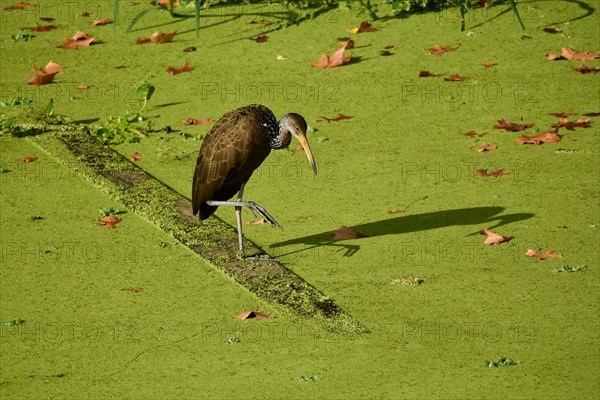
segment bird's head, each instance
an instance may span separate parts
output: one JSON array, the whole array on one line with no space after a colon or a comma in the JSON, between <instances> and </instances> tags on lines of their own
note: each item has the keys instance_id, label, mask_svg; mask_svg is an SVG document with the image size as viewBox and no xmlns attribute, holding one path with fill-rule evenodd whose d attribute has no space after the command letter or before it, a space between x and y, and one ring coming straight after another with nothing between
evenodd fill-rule
<instances>
[{"instance_id":1,"label":"bird's head","mask_svg":"<svg viewBox=\"0 0 600 400\"><path fill-rule=\"evenodd\" d=\"M306 137L307 125L306 121L301 115L294 113L288 113L283 116L280 121L280 130L283 132L288 131L297 139L298 139L304 150L315 175L317 175L317 170L316 163Z\"/></svg>"}]
</instances>

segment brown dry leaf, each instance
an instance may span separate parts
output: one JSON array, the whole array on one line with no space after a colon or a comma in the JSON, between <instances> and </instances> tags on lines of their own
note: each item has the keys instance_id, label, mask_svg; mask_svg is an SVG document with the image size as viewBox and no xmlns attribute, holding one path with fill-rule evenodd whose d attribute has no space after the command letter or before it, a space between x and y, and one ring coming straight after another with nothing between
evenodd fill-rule
<instances>
[{"instance_id":1,"label":"brown dry leaf","mask_svg":"<svg viewBox=\"0 0 600 400\"><path fill-rule=\"evenodd\" d=\"M346 49L346 44L344 44L330 57L324 53L321 56L320 60L316 63L311 63L311 66L318 68L323 68L321 69L337 67L349 62L352 60L352 55L344 56L344 53Z\"/></svg>"},{"instance_id":2,"label":"brown dry leaf","mask_svg":"<svg viewBox=\"0 0 600 400\"><path fill-rule=\"evenodd\" d=\"M562 31L552 27L547 27L543 29L544 32L554 34L561 33Z\"/></svg>"},{"instance_id":3,"label":"brown dry leaf","mask_svg":"<svg viewBox=\"0 0 600 400\"><path fill-rule=\"evenodd\" d=\"M39 25L35 27L24 27L20 29L24 30L28 30L38 32L45 32L53 30L58 28L58 26L52 25Z\"/></svg>"},{"instance_id":4,"label":"brown dry leaf","mask_svg":"<svg viewBox=\"0 0 600 400\"><path fill-rule=\"evenodd\" d=\"M25 163L29 163L38 160L38 157L22 157L18 159Z\"/></svg>"},{"instance_id":5,"label":"brown dry leaf","mask_svg":"<svg viewBox=\"0 0 600 400\"><path fill-rule=\"evenodd\" d=\"M136 288L130 287L128 288L123 288L120 290L124 291L127 291L133 293L138 293L142 292L142 289L140 288Z\"/></svg>"},{"instance_id":6,"label":"brown dry leaf","mask_svg":"<svg viewBox=\"0 0 600 400\"><path fill-rule=\"evenodd\" d=\"M483 235L486 235L487 237L485 241L484 240L484 244L489 245L497 245L501 243L510 241L513 237L514 236L510 235L504 236L496 233L486 228L479 232Z\"/></svg>"},{"instance_id":7,"label":"brown dry leaf","mask_svg":"<svg viewBox=\"0 0 600 400\"><path fill-rule=\"evenodd\" d=\"M255 221L251 221L242 219L242 222L247 225L262 225L266 223L266 221L264 218Z\"/></svg>"},{"instance_id":8,"label":"brown dry leaf","mask_svg":"<svg viewBox=\"0 0 600 400\"><path fill-rule=\"evenodd\" d=\"M547 59L551 61L556 60L563 59L581 61L588 61L593 60L597 58L600 58L600 54L596 53L588 52L579 52L574 50L570 48L561 48L561 55L553 54L548 54Z\"/></svg>"},{"instance_id":9,"label":"brown dry leaf","mask_svg":"<svg viewBox=\"0 0 600 400\"><path fill-rule=\"evenodd\" d=\"M187 47L183 49L183 52L189 53L190 52L194 52L198 49L196 47L192 46L191 47Z\"/></svg>"},{"instance_id":10,"label":"brown dry leaf","mask_svg":"<svg viewBox=\"0 0 600 400\"><path fill-rule=\"evenodd\" d=\"M398 209L399 210L388 210L387 213L389 215L395 215L402 214L406 212L406 210L402 210Z\"/></svg>"},{"instance_id":11,"label":"brown dry leaf","mask_svg":"<svg viewBox=\"0 0 600 400\"><path fill-rule=\"evenodd\" d=\"M136 44L143 44L151 42L151 43L156 44L171 42L176 35L176 31L162 33L157 31L148 37L141 37L137 39Z\"/></svg>"},{"instance_id":12,"label":"brown dry leaf","mask_svg":"<svg viewBox=\"0 0 600 400\"><path fill-rule=\"evenodd\" d=\"M56 74L65 71L63 67L51 61L50 61L44 69L37 68L35 65L32 65L32 69L33 69L37 76L36 77L28 76L28 84L40 85L47 84L52 82Z\"/></svg>"},{"instance_id":13,"label":"brown dry leaf","mask_svg":"<svg viewBox=\"0 0 600 400\"><path fill-rule=\"evenodd\" d=\"M591 112L583 114L585 116L591 117L595 117L600 116L600 112Z\"/></svg>"},{"instance_id":14,"label":"brown dry leaf","mask_svg":"<svg viewBox=\"0 0 600 400\"><path fill-rule=\"evenodd\" d=\"M139 161L143 156L143 154L138 152L137 152L132 155L129 156L130 160L135 161Z\"/></svg>"},{"instance_id":15,"label":"brown dry leaf","mask_svg":"<svg viewBox=\"0 0 600 400\"><path fill-rule=\"evenodd\" d=\"M361 238L370 236L367 233L359 231L354 232L351 228L344 226L333 232L334 235L333 240L337 241L342 240L347 240Z\"/></svg>"},{"instance_id":16,"label":"brown dry leaf","mask_svg":"<svg viewBox=\"0 0 600 400\"><path fill-rule=\"evenodd\" d=\"M19 3L17 4L3 7L3 10L11 11L16 10L24 10L28 8L32 8L39 7L39 4L25 3Z\"/></svg>"},{"instance_id":17,"label":"brown dry leaf","mask_svg":"<svg viewBox=\"0 0 600 400\"><path fill-rule=\"evenodd\" d=\"M490 68L491 68L498 64L497 63L493 61L489 60L491 61L488 61L484 64L482 65L489 69Z\"/></svg>"},{"instance_id":18,"label":"brown dry leaf","mask_svg":"<svg viewBox=\"0 0 600 400\"><path fill-rule=\"evenodd\" d=\"M465 132L465 136L472 137L480 137L484 136L488 134L488 131L484 131L480 134L474 131L470 131L466 133Z\"/></svg>"},{"instance_id":19,"label":"brown dry leaf","mask_svg":"<svg viewBox=\"0 0 600 400\"><path fill-rule=\"evenodd\" d=\"M371 26L371 24L367 21L362 21L359 27L357 28L351 28L346 30L350 33L357 33L374 32L380 30L376 28Z\"/></svg>"},{"instance_id":20,"label":"brown dry leaf","mask_svg":"<svg viewBox=\"0 0 600 400\"><path fill-rule=\"evenodd\" d=\"M166 72L175 75L179 74L183 72L189 72L193 71L193 67L191 67L186 61L183 66L180 68L175 68L171 66L169 66L166 68Z\"/></svg>"},{"instance_id":21,"label":"brown dry leaf","mask_svg":"<svg viewBox=\"0 0 600 400\"><path fill-rule=\"evenodd\" d=\"M567 119L561 118L558 122L552 125L555 128L564 128L571 131L575 129L577 127L581 127L586 128L591 127L589 119L585 119L581 118L576 121L568 121Z\"/></svg>"},{"instance_id":22,"label":"brown dry leaf","mask_svg":"<svg viewBox=\"0 0 600 400\"><path fill-rule=\"evenodd\" d=\"M502 119L498 121L500 123L493 126L494 129L504 129L507 131L512 132L517 131L521 131L525 129L530 128L534 126L535 125L531 123L527 124L516 124L512 123L505 119Z\"/></svg>"},{"instance_id":23,"label":"brown dry leaf","mask_svg":"<svg viewBox=\"0 0 600 400\"><path fill-rule=\"evenodd\" d=\"M332 118L324 116L318 116L316 119L317 122L321 122L325 121L329 122L336 121L347 120L353 118L353 116L348 116L341 113L338 113L338 116Z\"/></svg>"},{"instance_id":24,"label":"brown dry leaf","mask_svg":"<svg viewBox=\"0 0 600 400\"><path fill-rule=\"evenodd\" d=\"M443 55L444 53L457 50L459 48L453 48L448 45L441 47L438 45L436 45L432 48L427 48L423 50L426 50L429 54L436 55Z\"/></svg>"},{"instance_id":25,"label":"brown dry leaf","mask_svg":"<svg viewBox=\"0 0 600 400\"><path fill-rule=\"evenodd\" d=\"M539 253L539 252L532 249L528 249L525 253L526 256L530 257L534 257L538 259L539 260L543 260L549 258L562 258L562 255L551 250L549 250L543 253Z\"/></svg>"},{"instance_id":26,"label":"brown dry leaf","mask_svg":"<svg viewBox=\"0 0 600 400\"><path fill-rule=\"evenodd\" d=\"M69 39L65 38L61 47L65 49L76 49L82 47L89 47L90 45L96 38L95 36L92 36L80 31L77 31L73 38Z\"/></svg>"},{"instance_id":27,"label":"brown dry leaf","mask_svg":"<svg viewBox=\"0 0 600 400\"><path fill-rule=\"evenodd\" d=\"M474 170L475 175L484 176L493 176L495 177L505 175L509 173L508 171L504 171L504 169L501 169L493 171L489 171L486 169L478 169Z\"/></svg>"},{"instance_id":28,"label":"brown dry leaf","mask_svg":"<svg viewBox=\"0 0 600 400\"><path fill-rule=\"evenodd\" d=\"M95 26L99 26L111 24L113 22L109 19L105 19L96 20L92 22L92 25Z\"/></svg>"},{"instance_id":29,"label":"brown dry leaf","mask_svg":"<svg viewBox=\"0 0 600 400\"><path fill-rule=\"evenodd\" d=\"M91 13L86 11L82 12L81 16L83 17L87 17L91 16Z\"/></svg>"},{"instance_id":30,"label":"brown dry leaf","mask_svg":"<svg viewBox=\"0 0 600 400\"><path fill-rule=\"evenodd\" d=\"M574 71L579 72L583 74L594 74L600 71L600 67L589 67L583 64L576 68L573 68Z\"/></svg>"},{"instance_id":31,"label":"brown dry leaf","mask_svg":"<svg viewBox=\"0 0 600 400\"><path fill-rule=\"evenodd\" d=\"M566 118L575 114L562 112L560 113L552 113L548 114L559 118Z\"/></svg>"},{"instance_id":32,"label":"brown dry leaf","mask_svg":"<svg viewBox=\"0 0 600 400\"><path fill-rule=\"evenodd\" d=\"M188 118L182 121L182 123L187 126L192 125L202 125L209 124L214 122L214 119L212 118L196 119Z\"/></svg>"},{"instance_id":33,"label":"brown dry leaf","mask_svg":"<svg viewBox=\"0 0 600 400\"><path fill-rule=\"evenodd\" d=\"M258 43L262 43L267 42L268 38L267 35L261 33L257 36L251 39Z\"/></svg>"},{"instance_id":34,"label":"brown dry leaf","mask_svg":"<svg viewBox=\"0 0 600 400\"><path fill-rule=\"evenodd\" d=\"M349 40L345 41L344 46L346 50L354 48L355 41L351 39L347 39Z\"/></svg>"},{"instance_id":35,"label":"brown dry leaf","mask_svg":"<svg viewBox=\"0 0 600 400\"><path fill-rule=\"evenodd\" d=\"M463 81L468 79L468 77L459 75L459 74L454 73L456 74L452 74L448 77L445 77L444 80L449 81Z\"/></svg>"},{"instance_id":36,"label":"brown dry leaf","mask_svg":"<svg viewBox=\"0 0 600 400\"><path fill-rule=\"evenodd\" d=\"M497 146L495 145L490 145L486 143L483 143L483 144L475 149L476 152L493 151L497 149Z\"/></svg>"},{"instance_id":37,"label":"brown dry leaf","mask_svg":"<svg viewBox=\"0 0 600 400\"><path fill-rule=\"evenodd\" d=\"M554 132L541 132L536 135L532 137L530 136L522 135L518 141L518 144L522 145L525 144L531 144L538 145L544 143L558 142L562 139Z\"/></svg>"},{"instance_id":38,"label":"brown dry leaf","mask_svg":"<svg viewBox=\"0 0 600 400\"><path fill-rule=\"evenodd\" d=\"M102 225L107 229L111 229L115 228L117 223L121 222L121 219L114 215L110 215L106 216L101 219L97 219L97 224Z\"/></svg>"},{"instance_id":39,"label":"brown dry leaf","mask_svg":"<svg viewBox=\"0 0 600 400\"><path fill-rule=\"evenodd\" d=\"M241 319L250 319L265 320L269 318L270 318L271 314L269 313L264 313L253 311L249 311L251 312L245 312L241 314L235 316L232 318Z\"/></svg>"},{"instance_id":40,"label":"brown dry leaf","mask_svg":"<svg viewBox=\"0 0 600 400\"><path fill-rule=\"evenodd\" d=\"M419 77L423 78L424 77L435 77L443 75L444 74L434 74L431 72L427 70L421 70L419 74Z\"/></svg>"}]
</instances>

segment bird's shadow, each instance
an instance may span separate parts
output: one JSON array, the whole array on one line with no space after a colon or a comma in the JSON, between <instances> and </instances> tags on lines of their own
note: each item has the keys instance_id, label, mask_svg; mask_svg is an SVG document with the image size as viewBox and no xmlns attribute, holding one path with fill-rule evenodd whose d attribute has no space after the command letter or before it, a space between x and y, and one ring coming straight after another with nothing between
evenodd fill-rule
<instances>
[{"instance_id":1,"label":"bird's shadow","mask_svg":"<svg viewBox=\"0 0 600 400\"><path fill-rule=\"evenodd\" d=\"M535 215L531 213L519 213L503 215L498 215L505 209L502 207L475 207L438 211L412 215L405 215L357 225L351 227L353 231L360 231L366 233L370 238L387 235L396 235L422 231L438 229L451 226L460 226L479 225L474 231L467 232L465 236L476 234L483 228L494 229L507 224L531 218ZM319 246L334 246L345 251L345 256L351 256L360 250L360 245L355 241L351 242L343 241L334 241L332 231L326 231L312 235L275 243L269 246L275 248L303 244L309 247L279 255L287 255L308 250Z\"/></svg>"}]
</instances>

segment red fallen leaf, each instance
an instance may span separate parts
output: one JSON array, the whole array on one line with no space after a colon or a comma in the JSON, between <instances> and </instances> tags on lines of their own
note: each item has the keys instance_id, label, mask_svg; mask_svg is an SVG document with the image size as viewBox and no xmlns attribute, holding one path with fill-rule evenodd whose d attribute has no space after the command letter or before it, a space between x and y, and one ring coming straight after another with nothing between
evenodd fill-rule
<instances>
[{"instance_id":1,"label":"red fallen leaf","mask_svg":"<svg viewBox=\"0 0 600 400\"><path fill-rule=\"evenodd\" d=\"M563 59L581 61L586 61L593 60L600 57L600 54L588 52L579 52L574 50L570 48L561 48L561 55L553 54L548 54L547 59L551 61L556 60Z\"/></svg>"},{"instance_id":2,"label":"red fallen leaf","mask_svg":"<svg viewBox=\"0 0 600 400\"><path fill-rule=\"evenodd\" d=\"M600 116L600 112L592 112L583 114L585 116L591 117L595 117Z\"/></svg>"},{"instance_id":3,"label":"red fallen leaf","mask_svg":"<svg viewBox=\"0 0 600 400\"><path fill-rule=\"evenodd\" d=\"M94 26L98 26L110 24L113 22L109 19L99 19L101 20L96 20L92 22L92 25Z\"/></svg>"},{"instance_id":4,"label":"red fallen leaf","mask_svg":"<svg viewBox=\"0 0 600 400\"><path fill-rule=\"evenodd\" d=\"M196 47L190 46L192 47L188 47L184 49L183 48L183 52L190 53L188 52L193 52L197 50Z\"/></svg>"},{"instance_id":5,"label":"red fallen leaf","mask_svg":"<svg viewBox=\"0 0 600 400\"><path fill-rule=\"evenodd\" d=\"M338 121L345 120L353 118L353 116L348 116L341 113L338 113L338 116L332 118L324 116L318 116L316 119L317 122L321 122L325 121L329 122L334 121Z\"/></svg>"},{"instance_id":6,"label":"red fallen leaf","mask_svg":"<svg viewBox=\"0 0 600 400\"><path fill-rule=\"evenodd\" d=\"M209 124L214 122L214 119L212 118L196 119L189 118L184 120L183 119L183 124L187 126L192 125L200 125Z\"/></svg>"},{"instance_id":7,"label":"red fallen leaf","mask_svg":"<svg viewBox=\"0 0 600 400\"><path fill-rule=\"evenodd\" d=\"M110 215L106 216L101 219L97 219L97 224L102 225L107 229L111 229L115 228L117 223L121 222L121 219L114 215Z\"/></svg>"},{"instance_id":8,"label":"red fallen leaf","mask_svg":"<svg viewBox=\"0 0 600 400\"><path fill-rule=\"evenodd\" d=\"M479 232L483 235L486 235L487 237L485 241L484 240L484 244L489 245L496 245L501 243L510 241L513 237L514 236L510 235L504 236L496 233L486 228Z\"/></svg>"},{"instance_id":9,"label":"red fallen leaf","mask_svg":"<svg viewBox=\"0 0 600 400\"><path fill-rule=\"evenodd\" d=\"M396 215L401 214L406 212L406 210L401 210L397 209L399 210L388 210L387 213L389 215Z\"/></svg>"},{"instance_id":10,"label":"red fallen leaf","mask_svg":"<svg viewBox=\"0 0 600 400\"><path fill-rule=\"evenodd\" d=\"M268 38L267 35L260 33L262 34L260 34L251 40L257 41L255 42L259 43L262 43L267 42Z\"/></svg>"},{"instance_id":11,"label":"red fallen leaf","mask_svg":"<svg viewBox=\"0 0 600 400\"><path fill-rule=\"evenodd\" d=\"M517 131L521 131L525 129L530 128L534 126L534 124L516 124L512 123L505 119L502 119L498 121L500 123L493 126L494 129L504 129L507 131L512 132Z\"/></svg>"},{"instance_id":12,"label":"red fallen leaf","mask_svg":"<svg viewBox=\"0 0 600 400\"><path fill-rule=\"evenodd\" d=\"M91 85L79 85L78 84L77 89L82 90L87 90L91 88Z\"/></svg>"},{"instance_id":13,"label":"red fallen leaf","mask_svg":"<svg viewBox=\"0 0 600 400\"><path fill-rule=\"evenodd\" d=\"M484 131L480 134L474 131L470 131L466 133L465 132L465 136L472 137L481 137L487 135L488 131Z\"/></svg>"},{"instance_id":14,"label":"red fallen leaf","mask_svg":"<svg viewBox=\"0 0 600 400\"><path fill-rule=\"evenodd\" d=\"M487 68L491 68L496 65L497 65L497 63L493 61L489 60L491 61L488 61L484 64L482 65L485 66Z\"/></svg>"},{"instance_id":15,"label":"red fallen leaf","mask_svg":"<svg viewBox=\"0 0 600 400\"><path fill-rule=\"evenodd\" d=\"M349 30L353 33L357 33L374 32L379 30L378 28L372 27L372 25L367 21L362 21L359 27L360 28L356 28Z\"/></svg>"},{"instance_id":16,"label":"red fallen leaf","mask_svg":"<svg viewBox=\"0 0 600 400\"><path fill-rule=\"evenodd\" d=\"M19 3L17 4L3 7L3 10L11 11L14 10L23 10L29 8L34 8L39 6L38 4L26 3Z\"/></svg>"},{"instance_id":17,"label":"red fallen leaf","mask_svg":"<svg viewBox=\"0 0 600 400\"><path fill-rule=\"evenodd\" d=\"M271 314L269 313L264 313L253 311L249 311L251 312L245 312L241 314L235 316L232 318L243 319L251 319L253 318L259 320L264 320L270 318Z\"/></svg>"},{"instance_id":18,"label":"red fallen leaf","mask_svg":"<svg viewBox=\"0 0 600 400\"><path fill-rule=\"evenodd\" d=\"M556 133L552 132L541 132L536 135L532 137L524 135L523 134L517 143L521 145L526 144L531 144L538 145L542 143L558 142L562 139Z\"/></svg>"},{"instance_id":19,"label":"red fallen leaf","mask_svg":"<svg viewBox=\"0 0 600 400\"><path fill-rule=\"evenodd\" d=\"M459 75L460 74L452 74L448 77L445 77L444 80L449 81L463 81L468 79L468 77Z\"/></svg>"},{"instance_id":20,"label":"red fallen leaf","mask_svg":"<svg viewBox=\"0 0 600 400\"><path fill-rule=\"evenodd\" d=\"M491 172L486 169L477 169L473 172L477 175L482 176L496 176L494 177L505 175L509 173L508 171L504 171L504 169L494 170L496 171L491 171Z\"/></svg>"},{"instance_id":21,"label":"red fallen leaf","mask_svg":"<svg viewBox=\"0 0 600 400\"><path fill-rule=\"evenodd\" d=\"M544 32L554 34L561 33L562 31L555 28L549 27L547 27L543 29Z\"/></svg>"},{"instance_id":22,"label":"red fallen leaf","mask_svg":"<svg viewBox=\"0 0 600 400\"><path fill-rule=\"evenodd\" d=\"M28 76L28 84L32 84L39 85L47 84L52 82L56 74L65 71L63 67L51 61L50 61L43 70L32 64L32 68L37 75L36 77Z\"/></svg>"},{"instance_id":23,"label":"red fallen leaf","mask_svg":"<svg viewBox=\"0 0 600 400\"><path fill-rule=\"evenodd\" d=\"M331 68L340 66L351 61L352 59L352 55L344 56L344 53L346 49L346 44L344 44L330 57L324 53L321 56L320 60L316 63L311 63L311 66L318 68Z\"/></svg>"},{"instance_id":24,"label":"red fallen leaf","mask_svg":"<svg viewBox=\"0 0 600 400\"><path fill-rule=\"evenodd\" d=\"M24 27L20 29L24 30L28 30L38 32L45 32L53 30L58 28L58 26L52 25L39 25L35 27Z\"/></svg>"},{"instance_id":25,"label":"red fallen leaf","mask_svg":"<svg viewBox=\"0 0 600 400\"><path fill-rule=\"evenodd\" d=\"M483 143L481 146L475 149L476 152L492 151L497 149L497 146L495 145L490 145L486 143Z\"/></svg>"},{"instance_id":26,"label":"red fallen leaf","mask_svg":"<svg viewBox=\"0 0 600 400\"><path fill-rule=\"evenodd\" d=\"M143 154L138 152L137 152L132 155L129 156L129 157L132 161L136 161L140 160L143 156Z\"/></svg>"},{"instance_id":27,"label":"red fallen leaf","mask_svg":"<svg viewBox=\"0 0 600 400\"><path fill-rule=\"evenodd\" d=\"M337 241L340 240L347 240L361 238L370 236L367 233L359 231L355 232L351 228L344 226L333 232L334 235L333 240Z\"/></svg>"},{"instance_id":28,"label":"red fallen leaf","mask_svg":"<svg viewBox=\"0 0 600 400\"><path fill-rule=\"evenodd\" d=\"M530 257L534 257L538 259L539 260L543 260L549 258L562 258L562 255L551 250L549 250L543 253L539 253L536 251L532 249L528 249L525 253L526 256Z\"/></svg>"},{"instance_id":29,"label":"red fallen leaf","mask_svg":"<svg viewBox=\"0 0 600 400\"><path fill-rule=\"evenodd\" d=\"M556 128L560 128L564 127L566 129L571 131L575 129L577 127L581 127L586 128L591 127L589 119L579 119L576 121L569 121L566 119L561 118L558 122L552 125L552 126Z\"/></svg>"},{"instance_id":30,"label":"red fallen leaf","mask_svg":"<svg viewBox=\"0 0 600 400\"><path fill-rule=\"evenodd\" d=\"M243 218L242 222L245 224L250 225L261 225L266 223L266 222L265 218L254 221L244 220Z\"/></svg>"},{"instance_id":31,"label":"red fallen leaf","mask_svg":"<svg viewBox=\"0 0 600 400\"><path fill-rule=\"evenodd\" d=\"M65 49L75 49L81 47L88 47L97 37L86 34L78 30L73 37L74 38L70 39L65 38L61 47Z\"/></svg>"},{"instance_id":32,"label":"red fallen leaf","mask_svg":"<svg viewBox=\"0 0 600 400\"><path fill-rule=\"evenodd\" d=\"M125 291L126 291L134 293L138 293L142 292L142 289L140 288L135 288L129 287L131 288L123 288L120 290Z\"/></svg>"},{"instance_id":33,"label":"red fallen leaf","mask_svg":"<svg viewBox=\"0 0 600 400\"><path fill-rule=\"evenodd\" d=\"M166 72L175 75L179 74L183 72L191 72L193 69L186 61L183 66L180 68L175 68L171 66L169 66L166 68Z\"/></svg>"},{"instance_id":34,"label":"red fallen leaf","mask_svg":"<svg viewBox=\"0 0 600 400\"><path fill-rule=\"evenodd\" d=\"M453 48L448 45L441 47L438 45L436 45L432 48L427 48L423 50L427 50L429 54L436 55L443 55L444 53L457 50L459 48Z\"/></svg>"},{"instance_id":35,"label":"red fallen leaf","mask_svg":"<svg viewBox=\"0 0 600 400\"><path fill-rule=\"evenodd\" d=\"M172 41L176 34L176 31L169 32L163 33L158 31L147 37L142 37L137 39L136 44L142 44L151 42L154 44L158 44L170 42Z\"/></svg>"},{"instance_id":36,"label":"red fallen leaf","mask_svg":"<svg viewBox=\"0 0 600 400\"><path fill-rule=\"evenodd\" d=\"M561 112L563 113L552 113L548 114L559 118L566 118L566 117L574 115L575 114L567 113Z\"/></svg>"},{"instance_id":37,"label":"red fallen leaf","mask_svg":"<svg viewBox=\"0 0 600 400\"><path fill-rule=\"evenodd\" d=\"M579 72L583 74L594 74L600 71L600 67L590 67L583 65L578 66L580 67L574 68L573 69L574 71Z\"/></svg>"},{"instance_id":38,"label":"red fallen leaf","mask_svg":"<svg viewBox=\"0 0 600 400\"><path fill-rule=\"evenodd\" d=\"M38 160L38 157L23 157L19 159L19 160L25 163L29 163Z\"/></svg>"}]
</instances>

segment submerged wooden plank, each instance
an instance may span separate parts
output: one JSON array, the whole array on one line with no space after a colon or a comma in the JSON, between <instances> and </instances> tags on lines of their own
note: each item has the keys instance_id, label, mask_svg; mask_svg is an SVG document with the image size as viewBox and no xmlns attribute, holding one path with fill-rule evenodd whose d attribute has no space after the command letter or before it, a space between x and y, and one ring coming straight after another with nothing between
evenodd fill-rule
<instances>
[{"instance_id":1,"label":"submerged wooden plank","mask_svg":"<svg viewBox=\"0 0 600 400\"><path fill-rule=\"evenodd\" d=\"M200 223L192 214L190 201L137 166L107 146L103 145L89 134L79 132L47 133L27 138L61 162L79 173L87 180L135 213L141 215L175 238L228 275L235 281L262 299L294 314L317 319L326 329L337 332L360 333L369 332L330 299L282 264L275 261L255 261L240 259L238 255L237 232L230 226L214 216ZM253 244L247 241L247 253L264 253Z\"/></svg>"}]
</instances>

